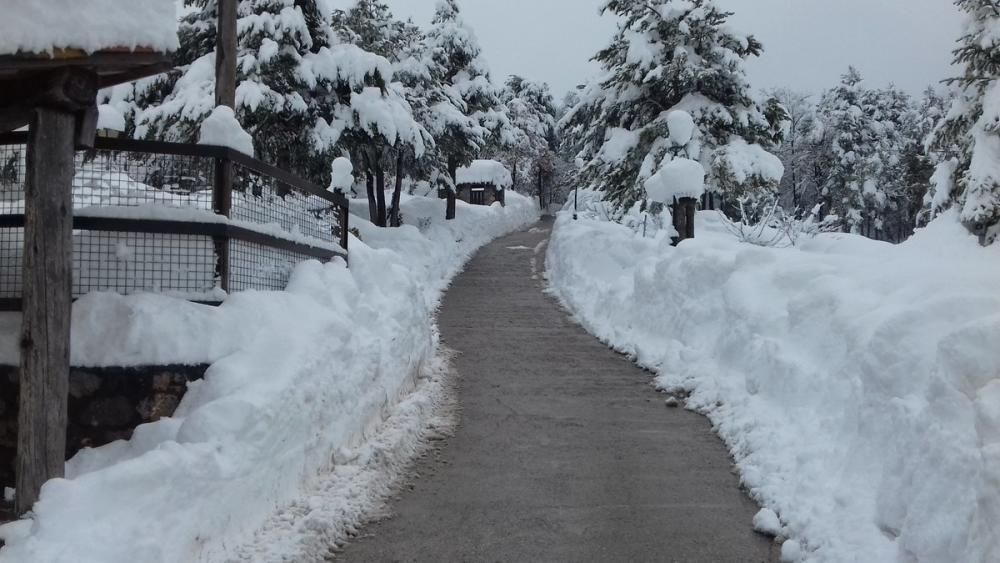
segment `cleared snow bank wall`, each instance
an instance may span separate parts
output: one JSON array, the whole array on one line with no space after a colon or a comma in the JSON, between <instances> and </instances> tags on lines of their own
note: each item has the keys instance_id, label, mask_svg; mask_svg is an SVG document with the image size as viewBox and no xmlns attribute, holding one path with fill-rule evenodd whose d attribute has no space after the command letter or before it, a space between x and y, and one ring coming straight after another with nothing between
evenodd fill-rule
<instances>
[{"instance_id":1,"label":"cleared snow bank wall","mask_svg":"<svg viewBox=\"0 0 1000 563\"><path fill-rule=\"evenodd\" d=\"M559 217L548 253L548 272L552 288L590 331L658 373L657 384L666 391L690 395L687 406L707 414L730 447L752 496L779 514L785 535L803 543L806 561L898 561L978 563L1000 560L1000 356L1000 248L981 248L952 215L944 217L899 247L846 235L826 235L789 250L742 245L720 227L716 214L699 214L699 237L671 249L669 238L645 239L614 223Z\"/></svg>"},{"instance_id":2,"label":"cleared snow bank wall","mask_svg":"<svg viewBox=\"0 0 1000 563\"><path fill-rule=\"evenodd\" d=\"M154 295L91 294L78 302L73 312L73 362L102 365L211 363L204 381L193 384L174 417L139 427L131 440L80 453L68 463L68 478L45 484L30 529L8 529L9 543L0 553L0 562L67 563L163 563L228 560L277 509L296 499L377 426L385 412L413 385L413 379L435 354L436 336L431 319L442 291L474 251L492 239L536 220L539 213L534 201L513 193L506 208L465 206L455 221L444 222L444 201L404 196L402 210L408 225L398 229L380 229L356 218L362 240L351 241L351 269L340 260L327 265L306 261L295 270L286 292L240 292L215 309ZM13 325L9 315L0 315L0 327Z\"/></svg>"}]
</instances>

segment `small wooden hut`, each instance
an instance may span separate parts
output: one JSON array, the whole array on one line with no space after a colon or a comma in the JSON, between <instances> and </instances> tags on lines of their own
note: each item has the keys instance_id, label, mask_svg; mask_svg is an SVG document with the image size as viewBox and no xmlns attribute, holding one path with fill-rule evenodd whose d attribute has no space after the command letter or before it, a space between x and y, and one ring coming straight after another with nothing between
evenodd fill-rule
<instances>
[{"instance_id":1,"label":"small wooden hut","mask_svg":"<svg viewBox=\"0 0 1000 563\"><path fill-rule=\"evenodd\" d=\"M456 186L458 198L470 204L489 206L496 202L505 203L505 190L510 188L513 184L511 173L503 164L492 160L475 160L468 166L457 169L456 177Z\"/></svg>"}]
</instances>

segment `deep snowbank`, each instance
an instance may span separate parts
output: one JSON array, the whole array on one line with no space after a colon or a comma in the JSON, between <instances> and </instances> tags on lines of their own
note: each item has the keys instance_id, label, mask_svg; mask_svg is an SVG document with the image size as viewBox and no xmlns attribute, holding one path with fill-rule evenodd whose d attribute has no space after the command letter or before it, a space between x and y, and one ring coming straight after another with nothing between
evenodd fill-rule
<instances>
[{"instance_id":1,"label":"deep snowbank","mask_svg":"<svg viewBox=\"0 0 1000 563\"><path fill-rule=\"evenodd\" d=\"M983 249L950 217L944 217L898 248L848 235L826 235L790 249L762 248L740 243L722 229L714 214L701 214L697 238L674 249L664 237L644 239L618 224L589 220L574 221L565 213L557 221L547 258L552 288L590 331L657 372L657 385L674 393L689 392L688 407L708 414L735 456L744 482L759 501L780 515L791 556L801 543L803 561L976 563L1000 560L1000 262L1000 248Z\"/></svg>"},{"instance_id":2,"label":"deep snowbank","mask_svg":"<svg viewBox=\"0 0 1000 563\"><path fill-rule=\"evenodd\" d=\"M431 317L442 290L477 248L498 236L538 219L534 201L512 193L506 208L459 206L457 220L445 224L443 201L405 197L402 212L411 225L398 229L378 229L355 217L363 242L352 240L349 269L341 262L324 265L311 261L298 266L286 292L249 292L231 296L222 307L210 308L160 296L91 295L79 301L74 310L74 356L102 365L120 365L211 362L206 380L192 386L174 418L138 428L132 440L82 452L67 464L68 479L46 483L27 537L14 537L0 553L1 562L156 563L227 560L279 509L297 499L338 465L377 428L387 414L430 368L437 345ZM16 327L16 320L6 315L0 327Z\"/></svg>"}]
</instances>

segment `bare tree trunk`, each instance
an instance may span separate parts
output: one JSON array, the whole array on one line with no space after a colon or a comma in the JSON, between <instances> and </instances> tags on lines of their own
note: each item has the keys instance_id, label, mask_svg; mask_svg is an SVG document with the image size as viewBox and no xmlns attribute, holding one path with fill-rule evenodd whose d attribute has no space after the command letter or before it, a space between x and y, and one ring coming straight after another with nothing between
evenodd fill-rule
<instances>
[{"instance_id":1,"label":"bare tree trunk","mask_svg":"<svg viewBox=\"0 0 1000 563\"><path fill-rule=\"evenodd\" d=\"M377 218L376 226L383 227L387 227L387 211L385 195L386 181L385 172L382 161L380 152L375 160L376 188Z\"/></svg>"},{"instance_id":2,"label":"bare tree trunk","mask_svg":"<svg viewBox=\"0 0 1000 563\"><path fill-rule=\"evenodd\" d=\"M377 211L377 206L375 190L375 179L372 170L370 153L366 151L365 153L365 160L366 164L365 169L366 185L368 198L370 219L373 224L378 224Z\"/></svg>"},{"instance_id":3,"label":"bare tree trunk","mask_svg":"<svg viewBox=\"0 0 1000 563\"><path fill-rule=\"evenodd\" d=\"M446 220L451 220L455 219L457 210L456 193L449 189L447 197ZM448 159L448 170L452 180L457 190L457 180L458 158L451 154Z\"/></svg>"},{"instance_id":4,"label":"bare tree trunk","mask_svg":"<svg viewBox=\"0 0 1000 563\"><path fill-rule=\"evenodd\" d=\"M393 227L401 227L400 206L400 201L403 182L404 161L405 155L401 149L397 154L395 183L390 210L390 225Z\"/></svg>"}]
</instances>

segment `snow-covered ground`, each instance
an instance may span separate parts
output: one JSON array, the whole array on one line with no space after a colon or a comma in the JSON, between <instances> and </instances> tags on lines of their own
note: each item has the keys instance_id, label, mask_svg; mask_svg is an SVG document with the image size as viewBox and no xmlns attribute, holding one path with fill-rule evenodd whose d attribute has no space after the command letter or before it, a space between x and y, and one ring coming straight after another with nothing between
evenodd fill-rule
<instances>
[{"instance_id":1,"label":"snow-covered ground","mask_svg":"<svg viewBox=\"0 0 1000 563\"><path fill-rule=\"evenodd\" d=\"M309 561L295 549L331 544L375 506L408 452L412 453L433 405L442 399L443 368L432 318L442 291L478 246L537 219L537 205L530 199L511 193L506 208L459 205L457 221L445 222L442 200L403 196L402 212L407 225L399 229L380 229L355 216L362 240L351 240L350 264L305 262L296 269L286 292L239 292L215 309L157 295L90 294L75 304L73 322L73 358L82 365L211 363L205 381L192 385L174 418L139 427L132 440L81 452L67 464L68 478L46 483L32 521L6 527L7 545L0 553L0 562L67 563L166 563L237 560L251 553L254 560ZM17 317L0 314L0 354L14 355ZM265 541L271 532L284 529L280 545Z\"/></svg>"},{"instance_id":2,"label":"snow-covered ground","mask_svg":"<svg viewBox=\"0 0 1000 563\"><path fill-rule=\"evenodd\" d=\"M656 383L662 390L687 398L687 406L708 415L736 458L744 484L765 509L755 523L790 538L783 550L788 561L974 563L1000 561L1000 271L1000 248L982 248L949 213L902 245L894 246L848 235L821 235L788 249L764 248L738 242L712 212L699 214L697 238L672 249L664 231L648 239L617 223L560 215L548 252L548 273L552 289L590 331L657 373Z\"/></svg>"}]
</instances>

